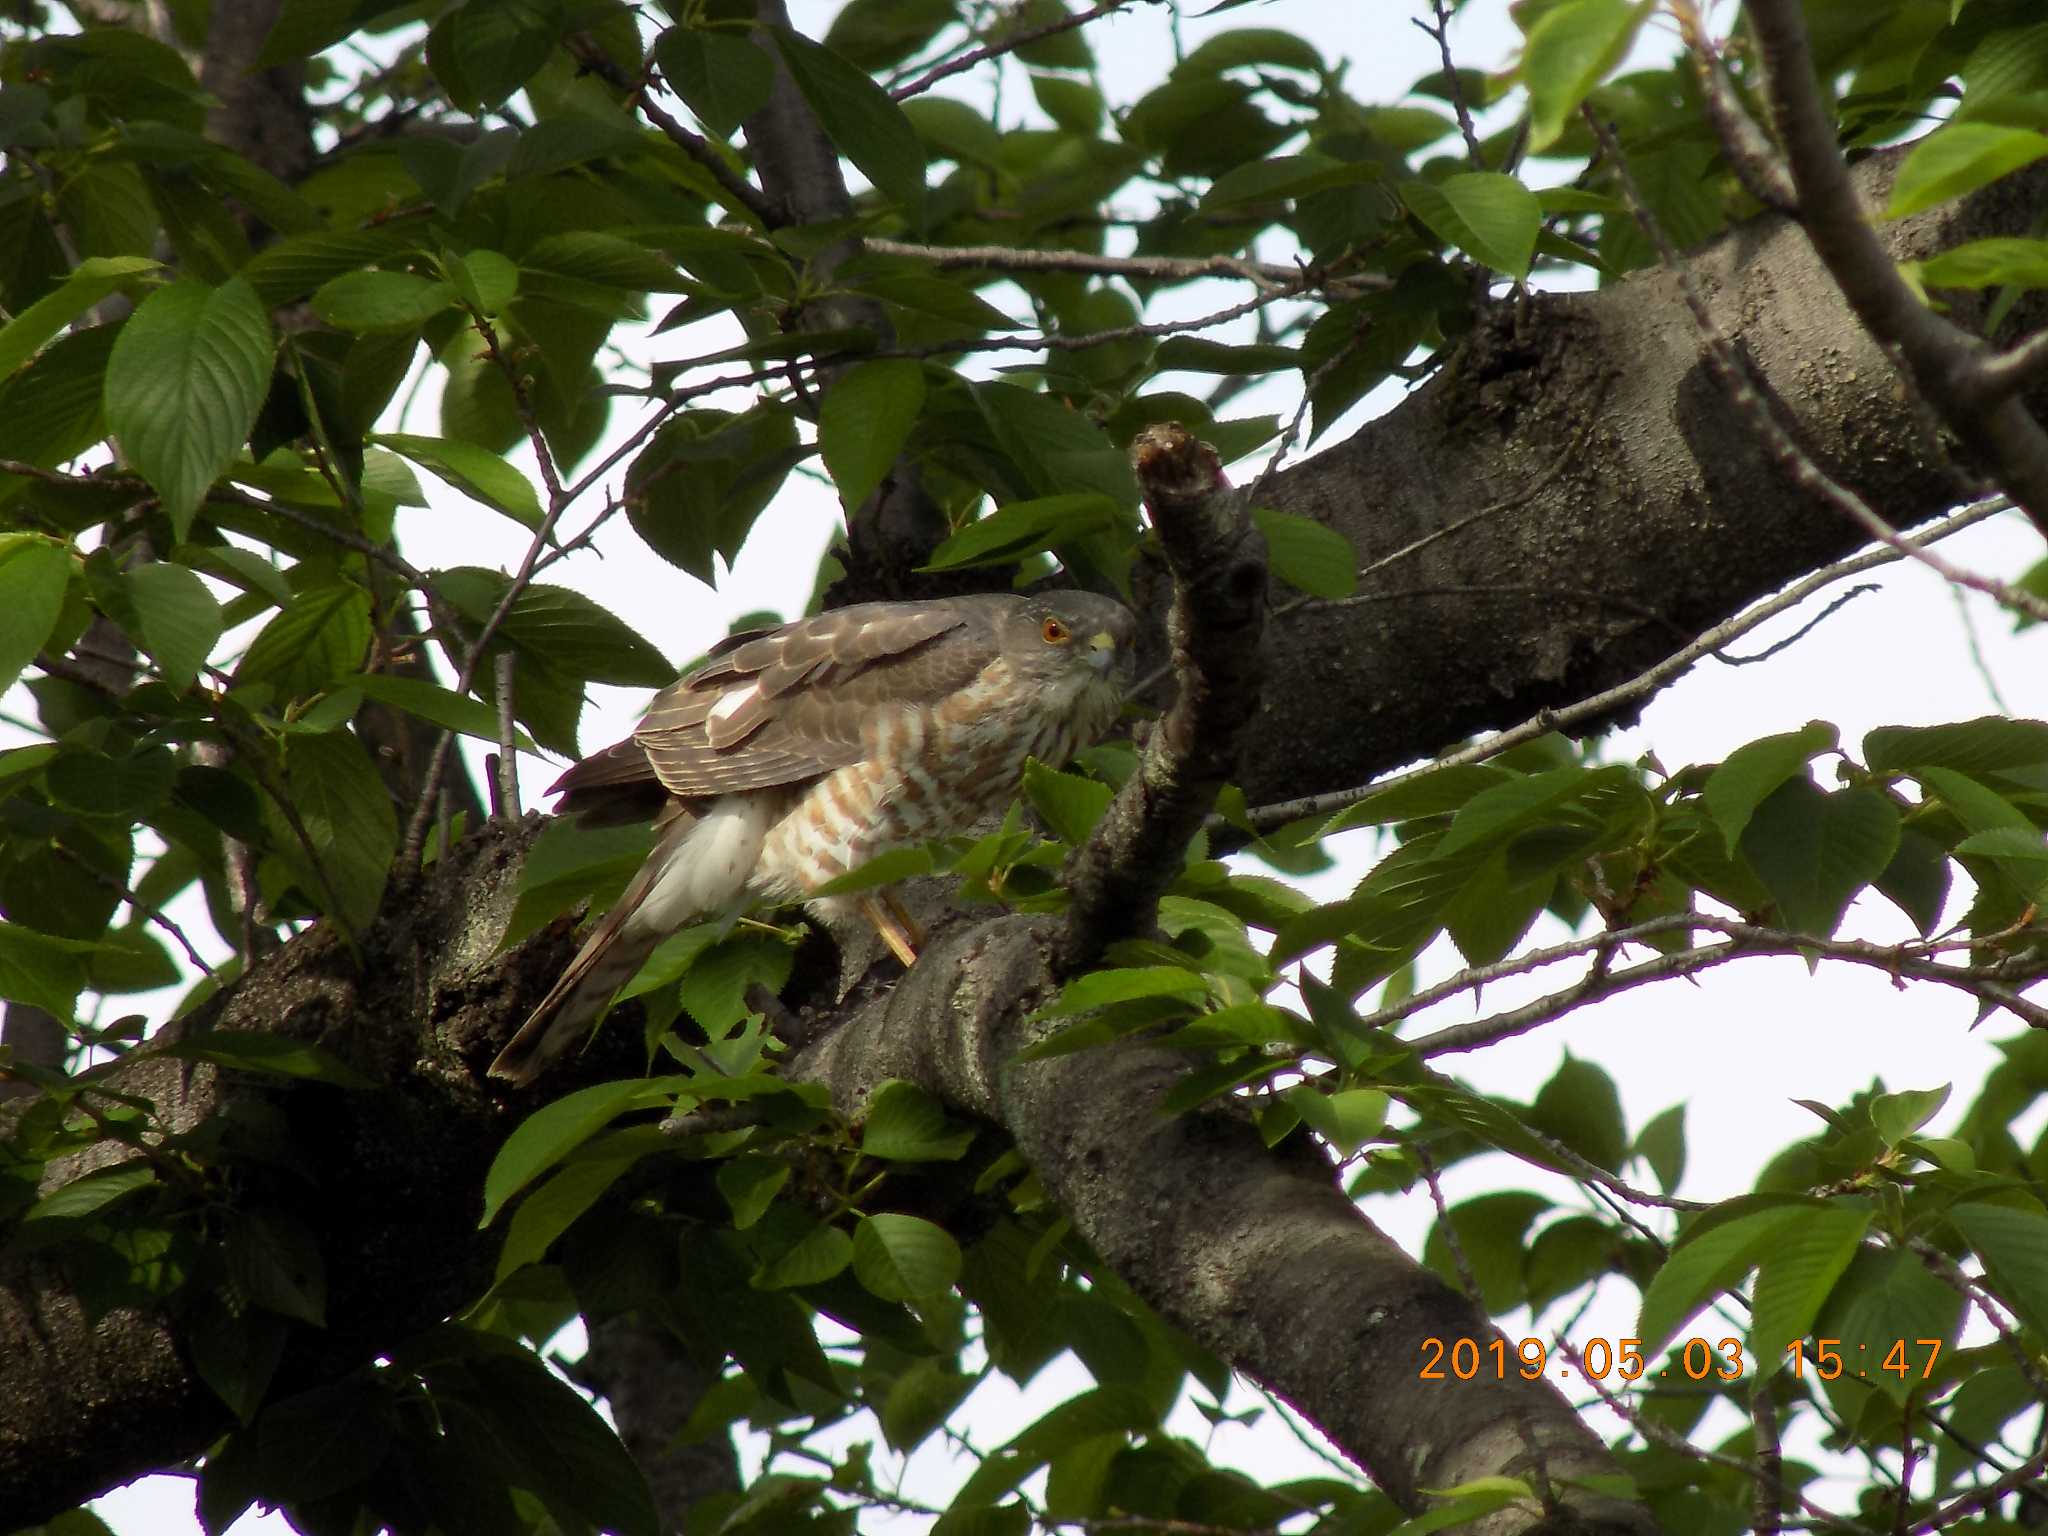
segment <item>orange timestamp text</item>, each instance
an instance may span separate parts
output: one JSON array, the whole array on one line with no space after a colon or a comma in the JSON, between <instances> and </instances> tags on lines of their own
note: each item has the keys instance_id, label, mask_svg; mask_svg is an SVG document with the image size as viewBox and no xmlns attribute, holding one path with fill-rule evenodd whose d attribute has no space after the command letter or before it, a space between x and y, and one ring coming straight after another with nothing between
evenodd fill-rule
<instances>
[{"instance_id":1,"label":"orange timestamp text","mask_svg":"<svg viewBox=\"0 0 2048 1536\"><path fill-rule=\"evenodd\" d=\"M1694 1381L1739 1379L1747 1370L1744 1340L1733 1335L1712 1341L1699 1336L1676 1342L1660 1363L1646 1361L1640 1339L1591 1337L1575 1349L1560 1343L1553 1362L1551 1348L1542 1338L1524 1337L1512 1344L1500 1336L1487 1340L1430 1336L1421 1341L1420 1380L1508 1379L1510 1372L1532 1382L1546 1375L1604 1381L1611 1376L1623 1382L1680 1378ZM1874 1374L1928 1379L1942 1348L1940 1338L1893 1339L1880 1358L1873 1358L1869 1344L1856 1344L1847 1349L1838 1337L1792 1341L1784 1350L1796 1379L1809 1369L1826 1381L1846 1374L1867 1378Z\"/></svg>"}]
</instances>

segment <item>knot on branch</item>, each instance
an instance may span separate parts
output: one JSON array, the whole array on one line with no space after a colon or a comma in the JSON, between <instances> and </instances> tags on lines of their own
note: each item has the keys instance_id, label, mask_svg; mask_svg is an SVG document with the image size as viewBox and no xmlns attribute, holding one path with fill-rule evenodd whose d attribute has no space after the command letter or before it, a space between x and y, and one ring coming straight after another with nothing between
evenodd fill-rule
<instances>
[{"instance_id":1,"label":"knot on branch","mask_svg":"<svg viewBox=\"0 0 2048 1536\"><path fill-rule=\"evenodd\" d=\"M1244 494L1228 486L1215 451L1177 423L1159 423L1139 433L1130 450L1145 504L1173 582L1174 597L1168 630L1176 689L1174 702L1147 742L1139 764L1065 874L1073 898L1055 967L1063 974L1084 968L1115 941L1150 929L1161 896L1183 864L1183 853L1235 766L1242 730L1260 704L1267 581L1264 541L1249 517Z\"/></svg>"}]
</instances>

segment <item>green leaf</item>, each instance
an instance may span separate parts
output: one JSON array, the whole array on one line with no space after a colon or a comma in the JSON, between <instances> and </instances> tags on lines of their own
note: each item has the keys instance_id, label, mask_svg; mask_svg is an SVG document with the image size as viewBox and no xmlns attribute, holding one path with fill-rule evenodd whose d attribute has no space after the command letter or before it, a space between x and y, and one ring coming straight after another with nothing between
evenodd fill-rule
<instances>
[{"instance_id":1,"label":"green leaf","mask_svg":"<svg viewBox=\"0 0 2048 1536\"><path fill-rule=\"evenodd\" d=\"M94 1215L128 1194L156 1183L156 1172L146 1161L136 1160L91 1172L64 1184L39 1199L19 1218L24 1225L45 1221L69 1219Z\"/></svg>"},{"instance_id":2,"label":"green leaf","mask_svg":"<svg viewBox=\"0 0 2048 1536\"><path fill-rule=\"evenodd\" d=\"M1636 1331L1647 1357L1654 1357L1711 1298L1741 1278L1782 1235L1811 1219L1821 1208L1804 1202L1790 1206L1774 1203L1683 1236L1645 1290Z\"/></svg>"},{"instance_id":3,"label":"green leaf","mask_svg":"<svg viewBox=\"0 0 2048 1536\"><path fill-rule=\"evenodd\" d=\"M1309 1083L1300 1083L1285 1091L1283 1097L1299 1114L1303 1122L1327 1141L1340 1157L1349 1158L1384 1129L1390 1098L1382 1089L1357 1088L1328 1093Z\"/></svg>"},{"instance_id":4,"label":"green leaf","mask_svg":"<svg viewBox=\"0 0 2048 1536\"><path fill-rule=\"evenodd\" d=\"M360 741L346 730L291 737L286 756L286 783L319 862L319 871L339 908L331 914L359 931L375 916L398 841L397 816L388 790ZM307 892L326 901L330 893L315 876Z\"/></svg>"},{"instance_id":5,"label":"green leaf","mask_svg":"<svg viewBox=\"0 0 2048 1536\"><path fill-rule=\"evenodd\" d=\"M170 1045L151 1048L152 1053L182 1060L210 1062L222 1067L294 1079L326 1082L345 1089L364 1090L375 1086L364 1074L321 1045L283 1035L245 1030L211 1030L186 1036Z\"/></svg>"},{"instance_id":6,"label":"green leaf","mask_svg":"<svg viewBox=\"0 0 2048 1536\"><path fill-rule=\"evenodd\" d=\"M543 515L535 489L526 478L497 455L464 441L403 433L373 434L366 440L388 448L430 472L457 489L531 529L539 528Z\"/></svg>"},{"instance_id":7,"label":"green leaf","mask_svg":"<svg viewBox=\"0 0 2048 1536\"><path fill-rule=\"evenodd\" d=\"M1110 786L1097 780L1052 769L1034 759L1026 759L1022 786L1026 798L1056 837L1074 847L1086 841L1115 795Z\"/></svg>"},{"instance_id":8,"label":"green leaf","mask_svg":"<svg viewBox=\"0 0 2048 1536\"><path fill-rule=\"evenodd\" d=\"M330 280L311 296L311 305L319 317L336 328L357 333L396 333L416 330L457 302L457 293L450 283L409 273L374 270L354 270Z\"/></svg>"},{"instance_id":9,"label":"green leaf","mask_svg":"<svg viewBox=\"0 0 2048 1536\"><path fill-rule=\"evenodd\" d=\"M1602 1168L1618 1172L1626 1156L1629 1144L1619 1092L1611 1076L1597 1064L1568 1055L1537 1095L1529 1117L1533 1126Z\"/></svg>"},{"instance_id":10,"label":"green leaf","mask_svg":"<svg viewBox=\"0 0 2048 1536\"><path fill-rule=\"evenodd\" d=\"M1974 776L2048 764L2048 721L1989 716L1966 721L1926 727L1885 727L1872 730L1862 740L1863 761L1874 772L1895 772L1935 766Z\"/></svg>"},{"instance_id":11,"label":"green leaf","mask_svg":"<svg viewBox=\"0 0 2048 1536\"><path fill-rule=\"evenodd\" d=\"M1479 1299L1489 1312L1505 1311L1523 1301L1527 1235L1532 1224L1555 1206L1551 1200L1528 1191L1503 1191L1467 1200L1448 1211L1448 1228L1443 1218L1433 1225L1424 1248L1423 1263L1459 1286L1464 1282L1449 1239L1454 1232L1458 1249L1480 1290Z\"/></svg>"},{"instance_id":12,"label":"green leaf","mask_svg":"<svg viewBox=\"0 0 2048 1536\"><path fill-rule=\"evenodd\" d=\"M626 475L626 512L635 531L660 556L708 585L716 580L716 559L722 557L729 568L760 513L777 493L790 469L809 452L798 440L794 417L787 410L763 407L737 417L714 411L687 412L664 426L634 460Z\"/></svg>"},{"instance_id":13,"label":"green leaf","mask_svg":"<svg viewBox=\"0 0 2048 1536\"><path fill-rule=\"evenodd\" d=\"M1940 844L1909 825L1902 827L1899 845L1883 874L1874 883L1873 887L1909 917L1923 935L1933 931L1944 909L1952 880L1953 864Z\"/></svg>"},{"instance_id":14,"label":"green leaf","mask_svg":"<svg viewBox=\"0 0 2048 1536\"><path fill-rule=\"evenodd\" d=\"M1742 853L1772 894L1786 927L1820 937L1832 936L1854 894L1884 873L1899 842L1900 818L1896 807L1880 791L1858 787L1825 794L1803 775L1780 786L1757 807L1741 839Z\"/></svg>"},{"instance_id":15,"label":"green leaf","mask_svg":"<svg viewBox=\"0 0 2048 1536\"><path fill-rule=\"evenodd\" d=\"M1866 1202L1810 1210L1802 1219L1778 1229L1772 1243L1758 1254L1759 1266L1753 1297L1750 1336L1752 1354L1759 1361L1781 1361L1790 1342L1806 1337L1835 1284L1857 1254L1874 1213Z\"/></svg>"},{"instance_id":16,"label":"green leaf","mask_svg":"<svg viewBox=\"0 0 2048 1536\"><path fill-rule=\"evenodd\" d=\"M273 683L284 696L296 698L314 694L361 665L371 639L370 596L363 588L345 583L309 588L290 603L256 636L235 672L237 685L261 682Z\"/></svg>"},{"instance_id":17,"label":"green leaf","mask_svg":"<svg viewBox=\"0 0 2048 1536\"><path fill-rule=\"evenodd\" d=\"M763 1289L781 1289L820 1284L841 1273L852 1261L854 1244L844 1231L827 1223L818 1223L793 1245L764 1266L755 1283Z\"/></svg>"},{"instance_id":18,"label":"green leaf","mask_svg":"<svg viewBox=\"0 0 2048 1536\"><path fill-rule=\"evenodd\" d=\"M306 1224L286 1211L269 1208L231 1213L228 1221L224 1250L229 1277L240 1297L277 1315L324 1328L327 1288L324 1263L318 1242Z\"/></svg>"},{"instance_id":19,"label":"green leaf","mask_svg":"<svg viewBox=\"0 0 2048 1536\"><path fill-rule=\"evenodd\" d=\"M1121 1002L1162 997L1197 1003L1207 997L1208 985L1199 973L1175 965L1107 969L1086 974L1065 984L1058 998L1032 1015L1035 1020L1073 1016Z\"/></svg>"},{"instance_id":20,"label":"green leaf","mask_svg":"<svg viewBox=\"0 0 2048 1536\"><path fill-rule=\"evenodd\" d=\"M267 310L247 281L233 277L217 288L185 279L150 294L123 325L107 363L104 398L107 423L136 470L157 489L178 539L185 540L206 491L246 441L269 388L274 343Z\"/></svg>"},{"instance_id":21,"label":"green leaf","mask_svg":"<svg viewBox=\"0 0 2048 1536\"><path fill-rule=\"evenodd\" d=\"M1999 237L1965 243L1914 265L1921 285L1930 288L1978 289L2011 284L2026 288L2048 287L2048 240Z\"/></svg>"},{"instance_id":22,"label":"green leaf","mask_svg":"<svg viewBox=\"0 0 2048 1536\"><path fill-rule=\"evenodd\" d=\"M851 1256L856 1277L872 1294L889 1301L912 1301L949 1290L961 1275L962 1255L957 1243L945 1230L924 1219L900 1213L879 1213L863 1217L854 1232Z\"/></svg>"},{"instance_id":23,"label":"green leaf","mask_svg":"<svg viewBox=\"0 0 2048 1536\"><path fill-rule=\"evenodd\" d=\"M926 395L923 366L914 360L879 360L856 365L832 384L825 394L819 418L819 442L826 465L836 483L843 505L850 511L859 507L889 472L915 424Z\"/></svg>"},{"instance_id":24,"label":"green leaf","mask_svg":"<svg viewBox=\"0 0 2048 1536\"><path fill-rule=\"evenodd\" d=\"M72 574L72 556L66 545L38 534L0 533L0 693L8 690L50 637L61 612Z\"/></svg>"},{"instance_id":25,"label":"green leaf","mask_svg":"<svg viewBox=\"0 0 2048 1536\"><path fill-rule=\"evenodd\" d=\"M438 726L496 744L499 738L496 712L491 706L422 679L383 673L353 675L348 685L368 698L399 709ZM514 730L514 744L522 751L536 752L540 750L526 733Z\"/></svg>"},{"instance_id":26,"label":"green leaf","mask_svg":"<svg viewBox=\"0 0 2048 1536\"><path fill-rule=\"evenodd\" d=\"M364 1379L346 1379L275 1402L263 1410L254 1427L265 1492L281 1501L324 1498L355 1487L375 1471L384 1458L394 1432L396 1416L391 1396L381 1385Z\"/></svg>"},{"instance_id":27,"label":"green leaf","mask_svg":"<svg viewBox=\"0 0 2048 1536\"><path fill-rule=\"evenodd\" d=\"M661 1105L690 1088L689 1078L632 1079L598 1084L567 1095L542 1107L520 1124L501 1147L486 1176L480 1227L488 1227L509 1199L618 1117L633 1111Z\"/></svg>"},{"instance_id":28,"label":"green leaf","mask_svg":"<svg viewBox=\"0 0 2048 1536\"><path fill-rule=\"evenodd\" d=\"M1312 596L1331 600L1350 596L1357 586L1358 556L1346 536L1309 517L1260 508L1254 510L1254 520L1266 539L1269 565L1274 575Z\"/></svg>"},{"instance_id":29,"label":"green leaf","mask_svg":"<svg viewBox=\"0 0 2048 1536\"><path fill-rule=\"evenodd\" d=\"M832 143L885 195L900 205L913 227L924 223L925 157L913 127L895 102L866 74L826 48L786 28L777 26L770 32L798 88L819 119Z\"/></svg>"},{"instance_id":30,"label":"green leaf","mask_svg":"<svg viewBox=\"0 0 2048 1536\"><path fill-rule=\"evenodd\" d=\"M15 372L70 323L119 288L143 274L158 270L162 263L143 256L94 256L83 259L57 287L40 297L0 329L0 379Z\"/></svg>"},{"instance_id":31,"label":"green leaf","mask_svg":"<svg viewBox=\"0 0 2048 1536\"><path fill-rule=\"evenodd\" d=\"M577 679L643 687L662 687L675 680L676 670L651 643L601 605L571 589L536 582L520 594L503 622L499 634L546 666ZM509 581L502 573L475 567L460 567L437 573L437 587L470 618L480 621L494 609Z\"/></svg>"},{"instance_id":32,"label":"green leaf","mask_svg":"<svg viewBox=\"0 0 2048 1536\"><path fill-rule=\"evenodd\" d=\"M156 663L172 686L181 691L191 685L222 633L224 623L220 606L202 580L185 566L152 561L129 570L122 579L139 621L138 644Z\"/></svg>"},{"instance_id":33,"label":"green leaf","mask_svg":"<svg viewBox=\"0 0 2048 1536\"><path fill-rule=\"evenodd\" d=\"M1896 177L1885 216L1896 219L1964 195L2048 155L2048 135L2028 129L1973 122L1948 123L1919 141L1909 152Z\"/></svg>"},{"instance_id":34,"label":"green leaf","mask_svg":"<svg viewBox=\"0 0 2048 1536\"><path fill-rule=\"evenodd\" d=\"M1126 1434L1154 1427L1158 1417L1142 1392L1128 1385L1102 1386L1058 1405L1002 1446L987 1455L955 1496L951 1513L989 1506L1015 1489L1035 1471L1069 1449L1096 1438L1114 1436L1120 1442Z\"/></svg>"},{"instance_id":35,"label":"green leaf","mask_svg":"<svg viewBox=\"0 0 2048 1536\"><path fill-rule=\"evenodd\" d=\"M908 1082L889 1080L878 1087L866 1105L860 1142L864 1155L891 1162L953 1161L964 1155L974 1138L974 1128L949 1121L941 1104Z\"/></svg>"},{"instance_id":36,"label":"green leaf","mask_svg":"<svg viewBox=\"0 0 2048 1536\"><path fill-rule=\"evenodd\" d=\"M94 947L89 943L50 936L15 923L0 921L0 998L25 1003L65 1021L72 1017L76 1000L87 979L86 958Z\"/></svg>"},{"instance_id":37,"label":"green leaf","mask_svg":"<svg viewBox=\"0 0 2048 1536\"><path fill-rule=\"evenodd\" d=\"M1010 503L967 525L944 541L920 570L931 572L1014 563L1033 553L1127 526L1126 516L1114 501L1100 493L1078 492Z\"/></svg>"},{"instance_id":38,"label":"green leaf","mask_svg":"<svg viewBox=\"0 0 2048 1536\"><path fill-rule=\"evenodd\" d=\"M1837 746L1840 734L1832 724L1816 721L1795 732L1765 738L1740 747L1710 774L1703 789L1704 800L1731 856L1759 803L1800 772L1812 758Z\"/></svg>"},{"instance_id":39,"label":"green leaf","mask_svg":"<svg viewBox=\"0 0 2048 1536\"><path fill-rule=\"evenodd\" d=\"M655 46L655 56L670 86L707 128L720 137L730 136L743 120L766 104L773 82L773 63L769 56L747 38L709 28L674 27L663 33Z\"/></svg>"},{"instance_id":40,"label":"green leaf","mask_svg":"<svg viewBox=\"0 0 2048 1536\"><path fill-rule=\"evenodd\" d=\"M1949 1219L1979 1257L1997 1295L2008 1304L2032 1330L2048 1331L2048 1218L2035 1209L1974 1202L1955 1206L1949 1211Z\"/></svg>"},{"instance_id":41,"label":"green leaf","mask_svg":"<svg viewBox=\"0 0 2048 1536\"><path fill-rule=\"evenodd\" d=\"M1950 1098L1953 1084L1944 1084L1938 1088L1880 1094L1871 1100L1870 1112L1873 1125L1888 1147L1895 1147L1929 1122Z\"/></svg>"},{"instance_id":42,"label":"green leaf","mask_svg":"<svg viewBox=\"0 0 2048 1536\"><path fill-rule=\"evenodd\" d=\"M1416 179L1400 183L1401 198L1418 219L1440 238L1468 254L1485 267L1518 280L1527 278L1543 216L1536 196L1514 178L1493 172L1472 172L1452 176L1437 184Z\"/></svg>"},{"instance_id":43,"label":"green leaf","mask_svg":"<svg viewBox=\"0 0 2048 1536\"><path fill-rule=\"evenodd\" d=\"M1541 11L1527 38L1520 71L1530 96L1530 151L1541 154L1557 143L1587 95L1626 55L1642 25L1654 9L1654 0L1568 0Z\"/></svg>"},{"instance_id":44,"label":"green leaf","mask_svg":"<svg viewBox=\"0 0 2048 1536\"><path fill-rule=\"evenodd\" d=\"M735 1157L720 1162L714 1179L733 1214L733 1225L736 1230L747 1230L756 1225L789 1179L792 1169L788 1162L766 1157Z\"/></svg>"},{"instance_id":45,"label":"green leaf","mask_svg":"<svg viewBox=\"0 0 2048 1536\"><path fill-rule=\"evenodd\" d=\"M1634 1151L1648 1164L1658 1181L1661 1191L1668 1195L1674 1193L1682 1180L1686 1165L1685 1106L1680 1103L1658 1114L1645 1124L1637 1136Z\"/></svg>"},{"instance_id":46,"label":"green leaf","mask_svg":"<svg viewBox=\"0 0 2048 1536\"><path fill-rule=\"evenodd\" d=\"M633 292L687 290L689 283L668 257L624 237L599 231L580 230L551 235L536 242L523 256L522 265L530 270L572 278L578 281Z\"/></svg>"},{"instance_id":47,"label":"green leaf","mask_svg":"<svg viewBox=\"0 0 2048 1536\"><path fill-rule=\"evenodd\" d=\"M609 1139L609 1144L620 1149L604 1156L607 1142L582 1148L540 1186L518 1203L508 1227L494 1276L500 1282L527 1264L543 1261L551 1245L649 1150L631 1139L631 1132Z\"/></svg>"}]
</instances>

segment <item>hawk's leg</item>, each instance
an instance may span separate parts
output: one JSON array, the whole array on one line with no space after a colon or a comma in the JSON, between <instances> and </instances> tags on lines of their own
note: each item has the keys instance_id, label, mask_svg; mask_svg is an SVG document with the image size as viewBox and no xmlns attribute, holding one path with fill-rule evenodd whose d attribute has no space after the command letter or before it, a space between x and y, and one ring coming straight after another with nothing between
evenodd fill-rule
<instances>
[{"instance_id":1,"label":"hawk's leg","mask_svg":"<svg viewBox=\"0 0 2048 1536\"><path fill-rule=\"evenodd\" d=\"M916 924L889 890L879 894L867 893L857 898L859 907L893 955L907 968L916 963L918 946L923 943L923 937Z\"/></svg>"}]
</instances>

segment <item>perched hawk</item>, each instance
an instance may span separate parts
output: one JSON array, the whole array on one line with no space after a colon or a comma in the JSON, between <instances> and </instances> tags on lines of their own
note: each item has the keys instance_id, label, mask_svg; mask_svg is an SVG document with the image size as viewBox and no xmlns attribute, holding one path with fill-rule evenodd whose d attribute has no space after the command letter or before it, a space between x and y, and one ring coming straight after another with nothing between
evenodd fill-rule
<instances>
[{"instance_id":1,"label":"perched hawk","mask_svg":"<svg viewBox=\"0 0 2048 1536\"><path fill-rule=\"evenodd\" d=\"M795 901L879 853L961 831L1013 797L1027 756L1055 765L1100 737L1117 716L1133 665L1136 620L1119 602L1083 592L1035 597L997 594L852 606L723 641L706 664L657 695L633 736L573 766L549 792L564 796L558 809L612 821L651 817L660 836L648 860L557 982L488 1070L523 1085L585 1035L662 940L693 921L730 920L751 903ZM823 898L815 906L851 905L866 913L905 964L915 958L902 926L870 898Z\"/></svg>"}]
</instances>

